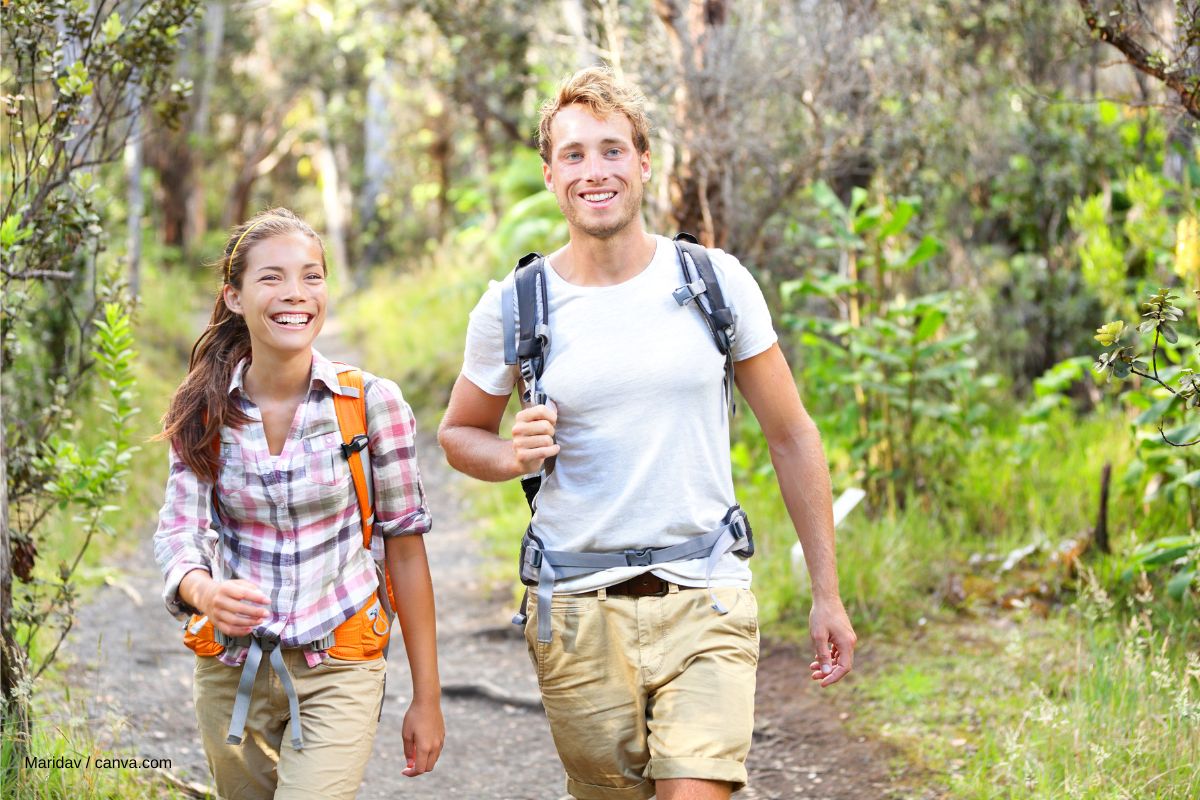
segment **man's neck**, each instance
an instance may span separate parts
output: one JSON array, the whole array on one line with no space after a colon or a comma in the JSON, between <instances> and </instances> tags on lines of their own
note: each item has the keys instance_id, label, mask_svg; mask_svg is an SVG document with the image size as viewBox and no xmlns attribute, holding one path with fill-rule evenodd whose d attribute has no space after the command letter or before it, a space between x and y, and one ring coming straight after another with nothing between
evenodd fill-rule
<instances>
[{"instance_id":1,"label":"man's neck","mask_svg":"<svg viewBox=\"0 0 1200 800\"><path fill-rule=\"evenodd\" d=\"M306 394L310 387L313 357L311 350L282 354L270 350L254 354L244 376L244 384L247 392L256 404L287 401Z\"/></svg>"},{"instance_id":2,"label":"man's neck","mask_svg":"<svg viewBox=\"0 0 1200 800\"><path fill-rule=\"evenodd\" d=\"M600 238L572 231L570 242L549 257L553 267L564 280L579 286L607 286L619 284L637 275L647 267L654 256L656 245L654 237L646 233L641 225L631 225L628 230L608 238Z\"/></svg>"}]
</instances>

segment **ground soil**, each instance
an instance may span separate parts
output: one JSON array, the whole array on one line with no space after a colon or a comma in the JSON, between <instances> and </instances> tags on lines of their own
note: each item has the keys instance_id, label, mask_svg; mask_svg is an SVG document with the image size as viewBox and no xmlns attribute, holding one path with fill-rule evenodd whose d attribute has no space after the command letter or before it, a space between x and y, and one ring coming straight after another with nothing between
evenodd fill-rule
<instances>
[{"instance_id":1,"label":"ground soil","mask_svg":"<svg viewBox=\"0 0 1200 800\"><path fill-rule=\"evenodd\" d=\"M434 772L416 779L404 779L400 731L410 683L402 648L393 645L383 714L373 756L359 794L362 800L468 798L475 800L558 800L565 797L564 779L537 696L537 688L522 636L508 621L513 609L482 582L483 557L460 498L464 479L449 469L432 439L424 439L419 453L436 528L426 537L438 601L439 639L447 736L444 753ZM113 577L80 611L66 651L72 701L81 701L103 745L147 758L171 758L171 773L179 781L208 786L208 773L196 730L191 690L192 656L181 644L178 624L167 613L160 598L161 580L154 562L148 529L135 553L113 567ZM755 738L749 759L750 785L738 796L747 800L868 800L911 796L888 776L894 753L867 737L839 703L837 690L819 690L808 680L808 650L770 640L768 630L759 671Z\"/></svg>"}]
</instances>

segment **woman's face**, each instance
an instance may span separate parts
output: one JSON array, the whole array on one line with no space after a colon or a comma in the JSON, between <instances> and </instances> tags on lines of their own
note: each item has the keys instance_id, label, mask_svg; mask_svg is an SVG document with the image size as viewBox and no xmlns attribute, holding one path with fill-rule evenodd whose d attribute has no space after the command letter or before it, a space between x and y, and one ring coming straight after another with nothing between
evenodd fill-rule
<instances>
[{"instance_id":1,"label":"woman's face","mask_svg":"<svg viewBox=\"0 0 1200 800\"><path fill-rule=\"evenodd\" d=\"M246 255L246 267L241 277L241 288L226 284L224 291L225 301L230 310L244 317L250 334L253 354L261 355L270 352L283 358L309 349L324 323L327 303L327 288L320 244L300 231L271 237L255 243Z\"/></svg>"}]
</instances>

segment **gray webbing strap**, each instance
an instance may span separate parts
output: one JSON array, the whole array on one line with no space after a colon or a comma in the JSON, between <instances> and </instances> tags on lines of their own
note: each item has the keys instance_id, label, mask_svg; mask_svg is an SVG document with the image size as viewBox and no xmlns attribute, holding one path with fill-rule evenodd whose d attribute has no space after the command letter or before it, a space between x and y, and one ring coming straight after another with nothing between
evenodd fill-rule
<instances>
[{"instance_id":1,"label":"gray webbing strap","mask_svg":"<svg viewBox=\"0 0 1200 800\"><path fill-rule=\"evenodd\" d=\"M291 741L293 749L298 751L303 749L302 724L297 693L293 682L284 662L281 649L275 647L270 654L270 662L279 678L288 699L289 709L292 731Z\"/></svg>"},{"instance_id":2,"label":"gray webbing strap","mask_svg":"<svg viewBox=\"0 0 1200 800\"><path fill-rule=\"evenodd\" d=\"M289 710L292 722L292 735L291 742L294 749L299 750L303 749L302 728L298 698L294 684L284 662L278 638L271 636L264 640L256 636L251 636L246 659L242 667L233 710L227 734L227 744L241 745L256 677L262 662L263 650L269 651L269 663L279 677L289 704Z\"/></svg>"},{"instance_id":3,"label":"gray webbing strap","mask_svg":"<svg viewBox=\"0 0 1200 800\"><path fill-rule=\"evenodd\" d=\"M712 607L721 615L729 612L717 599L711 588L711 575L722 554L748 545L748 538L741 529L739 517L704 534L675 545L654 549L629 550L615 553L584 553L565 551L539 550L531 543L526 552L527 564L521 566L536 568L538 572L537 593L538 623L538 642L550 643L552 630L550 613L555 580L591 574L615 567L630 566L649 566L671 562L683 561L706 557L706 584L713 602Z\"/></svg>"},{"instance_id":4,"label":"gray webbing strap","mask_svg":"<svg viewBox=\"0 0 1200 800\"><path fill-rule=\"evenodd\" d=\"M262 650L258 639L254 638L251 643L242 669L226 740L228 744L241 744L244 736L244 730L254 683L261 662Z\"/></svg>"}]
</instances>

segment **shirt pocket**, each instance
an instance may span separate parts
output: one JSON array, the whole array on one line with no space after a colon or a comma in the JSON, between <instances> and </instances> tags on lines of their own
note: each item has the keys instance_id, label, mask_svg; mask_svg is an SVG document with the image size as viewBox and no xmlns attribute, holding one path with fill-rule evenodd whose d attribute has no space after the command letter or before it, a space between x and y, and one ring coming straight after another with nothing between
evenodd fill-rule
<instances>
[{"instance_id":1,"label":"shirt pocket","mask_svg":"<svg viewBox=\"0 0 1200 800\"><path fill-rule=\"evenodd\" d=\"M244 489L247 482L247 472L245 462L240 444L222 441L220 445L220 464L217 485L218 492L227 495Z\"/></svg>"},{"instance_id":2,"label":"shirt pocket","mask_svg":"<svg viewBox=\"0 0 1200 800\"><path fill-rule=\"evenodd\" d=\"M344 487L349 483L350 475L349 465L341 450L341 436L337 433L327 433L305 439L305 474L308 481L319 486L332 487Z\"/></svg>"}]
</instances>

